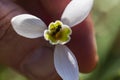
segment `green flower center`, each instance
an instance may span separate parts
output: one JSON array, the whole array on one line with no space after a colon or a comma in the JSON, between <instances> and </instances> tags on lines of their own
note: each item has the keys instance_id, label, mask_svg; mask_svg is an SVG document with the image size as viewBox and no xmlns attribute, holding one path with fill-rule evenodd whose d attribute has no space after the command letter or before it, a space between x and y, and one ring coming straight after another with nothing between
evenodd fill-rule
<instances>
[{"instance_id":1,"label":"green flower center","mask_svg":"<svg viewBox=\"0 0 120 80\"><path fill-rule=\"evenodd\" d=\"M48 40L51 44L55 45L56 44L65 44L70 41L70 36L72 32L71 28L66 25L62 25L64 24L62 22L57 20L54 24L54 22L51 22L48 28L49 29L44 31L44 36L45 40Z\"/></svg>"}]
</instances>

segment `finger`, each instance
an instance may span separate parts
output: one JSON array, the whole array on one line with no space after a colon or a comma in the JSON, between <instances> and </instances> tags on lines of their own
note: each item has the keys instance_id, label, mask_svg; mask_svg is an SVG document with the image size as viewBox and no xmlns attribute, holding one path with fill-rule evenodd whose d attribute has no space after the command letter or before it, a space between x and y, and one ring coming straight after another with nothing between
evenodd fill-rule
<instances>
[{"instance_id":1,"label":"finger","mask_svg":"<svg viewBox=\"0 0 120 80\"><path fill-rule=\"evenodd\" d=\"M10 27L11 29L10 22L11 18L16 15L23 13L25 13L25 11L21 8L18 6L14 4L10 1L4 0L0 0L0 12L1 10L0 15L0 36L1 34L0 39L0 52L1 52L0 56L1 54L0 58L1 56L0 61L3 61L1 63L7 64L11 64L11 62L10 61L6 61L10 59L6 59L10 56L8 55L12 55L7 53L5 55L4 53L5 49L7 52L7 49L5 48L10 45L8 43L7 46L6 46L6 42L9 40L6 41L6 38L4 41L4 37L5 38L10 36L6 36L6 35L8 31ZM12 46L11 44L10 46ZM12 42L12 39L11 40Z\"/></svg>"},{"instance_id":2,"label":"finger","mask_svg":"<svg viewBox=\"0 0 120 80\"><path fill-rule=\"evenodd\" d=\"M72 40L71 40L69 45L70 49L74 52L78 60L81 73L82 72L88 72L92 71L95 67L97 63L98 58L96 52L96 46L94 32L93 28L93 24L91 20L91 18L87 18L85 21L78 25L74 28L73 29ZM61 1L55 0L35 0L29 4L26 4L30 1L28 0L20 0L21 4L19 5L21 5L25 8L30 12L42 18L43 18L44 21L48 24L53 21L56 20L60 19L60 17L62 13L67 5L71 0L59 0ZM35 9L35 11L34 12L30 10L32 10ZM33 5L34 2L37 5ZM43 10L43 12L40 11ZM54 6L51 6L52 5ZM31 7L32 6L34 7ZM44 14L46 15L43 15Z\"/></svg>"},{"instance_id":3,"label":"finger","mask_svg":"<svg viewBox=\"0 0 120 80\"><path fill-rule=\"evenodd\" d=\"M18 8L20 7L14 4L10 1L4 0L0 0L0 38L3 36L9 27L10 23L10 19L14 16L22 13L26 13L25 12L22 8ZM14 8L14 6L15 6L15 7Z\"/></svg>"},{"instance_id":4,"label":"finger","mask_svg":"<svg viewBox=\"0 0 120 80\"><path fill-rule=\"evenodd\" d=\"M77 58L80 70L80 72L86 73L92 71L95 67L97 63L98 60L97 53L95 37L93 26L93 24L90 16L80 24L76 26L73 28L73 32L70 43L68 45L71 50L72 50L76 57Z\"/></svg>"},{"instance_id":5,"label":"finger","mask_svg":"<svg viewBox=\"0 0 120 80\"><path fill-rule=\"evenodd\" d=\"M2 31L5 33L2 36L0 40L0 63L4 65L8 66L18 71L24 75L25 75L29 78L35 80L49 80L60 79L58 75L56 74L53 63L53 47L52 47L42 39L35 39L33 40L22 37L16 34L11 25L10 26L10 22L11 18L19 14L26 13L26 11L25 11L17 5L9 1L5 0L0 0L0 11L2 11L0 15L1 20L0 22L5 24L0 25L0 27L2 30L0 32ZM49 69L48 67L49 65Z\"/></svg>"},{"instance_id":6,"label":"finger","mask_svg":"<svg viewBox=\"0 0 120 80\"><path fill-rule=\"evenodd\" d=\"M61 1L57 0L45 0L47 1L43 0L40 0L40 1L42 5L45 9L46 12L49 13L50 16L56 18L57 19L61 17L61 15L63 12L65 8L71 0L59 0ZM52 4L53 6L51 6ZM54 8L52 7L54 6ZM48 9L48 7L49 7L49 8Z\"/></svg>"},{"instance_id":7,"label":"finger","mask_svg":"<svg viewBox=\"0 0 120 80\"><path fill-rule=\"evenodd\" d=\"M96 48L95 38L94 33L93 26L92 22L90 18L87 18L85 21L74 28L73 29L72 39L69 47L71 47L72 51L75 53L79 63L80 67L80 71L83 72L88 72L92 71L95 67L97 63L97 59ZM48 23L48 24L54 20L59 19L60 19L60 17L65 8L70 1L71 0L59 0L61 1L55 0L34 0L36 1L29 3L31 4L25 4L23 3L28 3L29 0L23 1L25 0L21 0L21 5L25 6L24 7L24 8L29 9L29 6L31 9L31 10L35 8L31 7L30 6L34 6L36 9L36 11L32 13L41 17L37 12L38 10L41 14L40 10L41 10L43 9L39 8L41 9L39 10L40 9L37 8L42 7L44 9L43 12L44 11L46 15L49 15L46 18L50 20L49 21L45 20L45 18L44 16L44 21ZM36 3L38 5L32 5L32 3ZM55 5L55 7L54 7L50 5ZM80 44L80 46L78 45L76 44ZM76 42L79 41L79 43ZM30 9L29 11L31 12ZM79 34L79 38L78 36ZM83 44L85 45L82 45ZM83 64L84 63L86 64Z\"/></svg>"},{"instance_id":8,"label":"finger","mask_svg":"<svg viewBox=\"0 0 120 80\"><path fill-rule=\"evenodd\" d=\"M73 31L71 32L73 32L71 40L69 46L70 48L73 52L77 58L79 64L80 72L84 72L84 73L92 71L95 67L97 63L98 59L97 55L96 46L95 37L93 27L94 29L92 21L90 17L89 16L86 20L74 28L73 27ZM47 12L51 15L49 16L55 17L53 18L59 19L68 3L72 0L60 0L62 1L54 0L45 0L47 1L43 0L40 0L46 11ZM54 7L50 5L57 5L57 6L53 8Z\"/></svg>"},{"instance_id":9,"label":"finger","mask_svg":"<svg viewBox=\"0 0 120 80\"><path fill-rule=\"evenodd\" d=\"M49 25L49 23L56 20L60 20L61 15L63 12L65 8L70 1L71 0L36 0L32 1L26 0L19 0L15 3L17 3L23 7L28 11L33 14L41 18L43 18L41 19L45 22L47 22L45 23Z\"/></svg>"}]
</instances>

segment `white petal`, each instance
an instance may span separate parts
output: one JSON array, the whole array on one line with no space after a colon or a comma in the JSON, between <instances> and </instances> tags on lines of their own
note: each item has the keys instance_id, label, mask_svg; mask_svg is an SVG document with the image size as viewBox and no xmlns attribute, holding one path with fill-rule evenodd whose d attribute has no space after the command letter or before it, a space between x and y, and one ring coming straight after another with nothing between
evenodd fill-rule
<instances>
[{"instance_id":1,"label":"white petal","mask_svg":"<svg viewBox=\"0 0 120 80\"><path fill-rule=\"evenodd\" d=\"M14 30L20 35L28 38L36 38L40 37L44 35L44 31L47 27L43 21L35 16L28 14L22 14L17 16L16 16L12 18L11 22Z\"/></svg>"},{"instance_id":2,"label":"white petal","mask_svg":"<svg viewBox=\"0 0 120 80\"><path fill-rule=\"evenodd\" d=\"M88 15L91 9L93 4L93 0L72 0L65 9L62 15L61 20L64 24L66 24L71 27L77 25L77 24L82 22Z\"/></svg>"},{"instance_id":3,"label":"white petal","mask_svg":"<svg viewBox=\"0 0 120 80\"><path fill-rule=\"evenodd\" d=\"M61 76L63 80L79 80L79 72L78 65L77 61L75 57L69 48L63 45L58 45L55 47L54 58L54 63L57 73Z\"/></svg>"}]
</instances>

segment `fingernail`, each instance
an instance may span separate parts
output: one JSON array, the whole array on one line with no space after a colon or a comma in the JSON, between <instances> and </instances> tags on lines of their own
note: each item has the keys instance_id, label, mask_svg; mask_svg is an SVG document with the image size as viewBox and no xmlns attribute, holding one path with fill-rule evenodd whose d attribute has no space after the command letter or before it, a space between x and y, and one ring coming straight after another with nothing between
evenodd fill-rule
<instances>
[{"instance_id":1,"label":"fingernail","mask_svg":"<svg viewBox=\"0 0 120 80\"><path fill-rule=\"evenodd\" d=\"M45 46L41 46L33 52L23 60L21 67L24 73L25 72L28 76L32 77L30 76L40 79L44 79L44 77L49 76L55 71L53 61L53 48Z\"/></svg>"}]
</instances>

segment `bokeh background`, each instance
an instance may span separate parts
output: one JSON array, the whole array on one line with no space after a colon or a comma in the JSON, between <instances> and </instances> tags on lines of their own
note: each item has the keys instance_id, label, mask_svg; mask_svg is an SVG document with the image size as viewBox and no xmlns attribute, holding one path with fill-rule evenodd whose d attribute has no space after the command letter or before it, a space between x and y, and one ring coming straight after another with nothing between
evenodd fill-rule
<instances>
[{"instance_id":1,"label":"bokeh background","mask_svg":"<svg viewBox=\"0 0 120 80\"><path fill-rule=\"evenodd\" d=\"M98 48L99 62L96 67L96 68L93 72L86 74L80 74L80 79L83 80L120 80L120 0L95 0L94 6L92 12L92 16L94 21L96 36L97 46ZM18 74L12 70L8 68L4 67L1 64L0 67L0 80L27 80L22 76Z\"/></svg>"},{"instance_id":2,"label":"bokeh background","mask_svg":"<svg viewBox=\"0 0 120 80\"><path fill-rule=\"evenodd\" d=\"M81 74L81 80L120 80L120 0L95 0L94 9L93 7L92 15L95 25L96 36L98 51L99 58L99 62L96 68L92 73L86 74Z\"/></svg>"}]
</instances>

